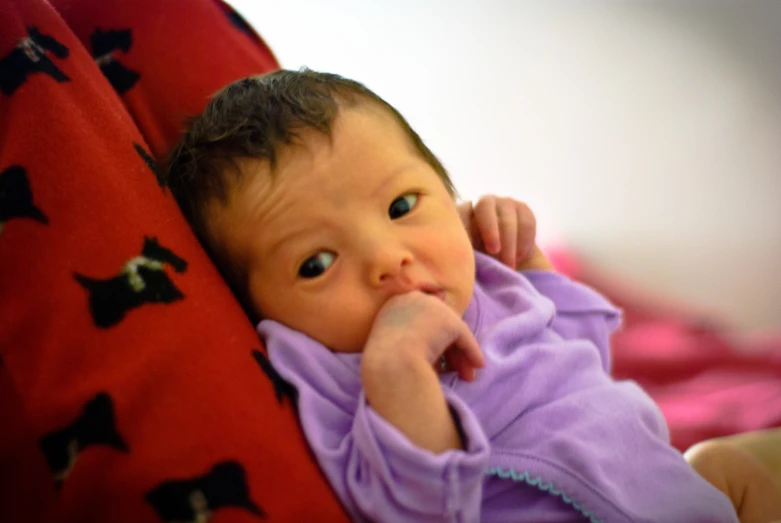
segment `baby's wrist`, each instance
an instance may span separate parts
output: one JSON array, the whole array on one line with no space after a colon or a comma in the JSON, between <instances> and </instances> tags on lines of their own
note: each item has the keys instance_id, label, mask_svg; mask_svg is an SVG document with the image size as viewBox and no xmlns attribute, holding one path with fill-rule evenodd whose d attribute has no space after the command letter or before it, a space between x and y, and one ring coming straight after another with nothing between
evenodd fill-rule
<instances>
[{"instance_id":1,"label":"baby's wrist","mask_svg":"<svg viewBox=\"0 0 781 523\"><path fill-rule=\"evenodd\" d=\"M517 264L516 269L517 271L532 270L542 270L555 272L555 269L546 256L536 244L531 255Z\"/></svg>"},{"instance_id":2,"label":"baby's wrist","mask_svg":"<svg viewBox=\"0 0 781 523\"><path fill-rule=\"evenodd\" d=\"M409 349L406 345L385 341L379 341L374 343L369 343L365 348L361 360L361 372L362 380L382 381L390 383L397 383L401 376L406 376L417 373L423 368L430 367L420 353Z\"/></svg>"},{"instance_id":3,"label":"baby's wrist","mask_svg":"<svg viewBox=\"0 0 781 523\"><path fill-rule=\"evenodd\" d=\"M428 364L421 355L400 347L391 347L395 350L364 351L361 361L361 380L367 401L387 419L388 409L392 403L397 405L393 410L414 408L412 404L429 396L421 391L428 390L436 390L440 395L438 377L432 365Z\"/></svg>"},{"instance_id":4,"label":"baby's wrist","mask_svg":"<svg viewBox=\"0 0 781 523\"><path fill-rule=\"evenodd\" d=\"M437 375L432 366L427 363L425 358L410 351L401 350L393 352L384 351L370 354L361 361L361 376L366 400L368 404L378 415L405 435L412 444L436 454L453 449L463 449L463 441L457 422L454 418L441 389Z\"/></svg>"}]
</instances>

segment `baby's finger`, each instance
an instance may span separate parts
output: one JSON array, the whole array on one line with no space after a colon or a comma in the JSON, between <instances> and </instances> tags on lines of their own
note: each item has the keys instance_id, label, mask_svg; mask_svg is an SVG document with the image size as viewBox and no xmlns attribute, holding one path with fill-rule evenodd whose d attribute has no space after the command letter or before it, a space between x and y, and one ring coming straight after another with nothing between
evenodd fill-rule
<instances>
[{"instance_id":1,"label":"baby's finger","mask_svg":"<svg viewBox=\"0 0 781 523\"><path fill-rule=\"evenodd\" d=\"M499 255L499 260L506 265L513 269L515 268L517 255L516 249L517 241L518 218L513 202L509 200L501 201L497 206L497 210L501 241L501 251Z\"/></svg>"},{"instance_id":2,"label":"baby's finger","mask_svg":"<svg viewBox=\"0 0 781 523\"><path fill-rule=\"evenodd\" d=\"M441 370L444 372L456 372L460 378L466 381L472 381L476 375L474 367L464 356L461 350L455 346L451 346L443 355L444 368Z\"/></svg>"},{"instance_id":3,"label":"baby's finger","mask_svg":"<svg viewBox=\"0 0 781 523\"><path fill-rule=\"evenodd\" d=\"M517 201L516 206L517 221L518 225L517 230L517 262L521 262L526 260L533 254L536 240L536 219L533 213L527 205Z\"/></svg>"},{"instance_id":4,"label":"baby's finger","mask_svg":"<svg viewBox=\"0 0 781 523\"><path fill-rule=\"evenodd\" d=\"M474 208L474 217L484 245L487 253L492 254L497 254L501 247L499 226L497 217L496 198L492 196L487 196L480 199Z\"/></svg>"},{"instance_id":5,"label":"baby's finger","mask_svg":"<svg viewBox=\"0 0 781 523\"><path fill-rule=\"evenodd\" d=\"M451 351L457 352L459 357L463 362L467 366L471 368L475 367L479 368L484 367L485 363L483 355L478 342L469 329L466 323L459 319L459 329L458 336L453 343Z\"/></svg>"}]
</instances>

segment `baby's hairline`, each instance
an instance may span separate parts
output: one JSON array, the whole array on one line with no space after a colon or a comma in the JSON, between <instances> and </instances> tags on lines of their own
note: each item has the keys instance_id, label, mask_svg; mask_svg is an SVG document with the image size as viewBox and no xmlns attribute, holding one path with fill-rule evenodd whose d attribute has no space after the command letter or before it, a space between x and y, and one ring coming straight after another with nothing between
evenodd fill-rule
<instances>
[{"instance_id":1,"label":"baby's hairline","mask_svg":"<svg viewBox=\"0 0 781 523\"><path fill-rule=\"evenodd\" d=\"M219 174L225 181L225 194L214 194L207 200L203 200L203 210L216 201L223 207L228 207L236 193L244 189L260 176L266 176L272 183L280 176L279 153L276 160L263 156L236 156L229 158L230 165L226 165L221 169ZM414 147L413 143L409 143L412 153L434 171L440 183L441 182L453 201L457 201L459 196L448 175L440 172L439 166L430 161ZM295 143L281 144L277 150L279 152L284 149L288 151L306 147L306 143L302 140ZM317 129L313 128L310 130L326 136L331 142L331 136ZM409 137L404 138L409 142Z\"/></svg>"}]
</instances>

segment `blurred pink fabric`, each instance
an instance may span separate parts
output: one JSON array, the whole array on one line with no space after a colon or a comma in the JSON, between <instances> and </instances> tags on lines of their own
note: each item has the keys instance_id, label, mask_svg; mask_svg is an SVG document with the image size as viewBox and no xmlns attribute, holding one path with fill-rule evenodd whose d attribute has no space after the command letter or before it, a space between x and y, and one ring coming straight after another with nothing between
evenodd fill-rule
<instances>
[{"instance_id":1,"label":"blurred pink fabric","mask_svg":"<svg viewBox=\"0 0 781 523\"><path fill-rule=\"evenodd\" d=\"M740 337L729 331L716 318L706 317L697 311L659 300L587 264L568 248L550 247L544 250L557 270L598 290L624 310L624 325L613 337L612 352L613 356L612 373L617 379L632 379L638 382L659 405L670 427L672 444L682 451L697 442L710 438L761 429L781 426L781 331L752 337Z\"/></svg>"}]
</instances>

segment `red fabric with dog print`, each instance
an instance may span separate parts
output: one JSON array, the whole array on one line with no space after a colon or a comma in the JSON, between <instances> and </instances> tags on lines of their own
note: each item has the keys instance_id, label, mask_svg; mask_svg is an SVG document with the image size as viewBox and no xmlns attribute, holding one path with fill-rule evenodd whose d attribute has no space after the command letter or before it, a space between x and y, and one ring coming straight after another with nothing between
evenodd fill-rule
<instances>
[{"instance_id":1,"label":"red fabric with dog print","mask_svg":"<svg viewBox=\"0 0 781 523\"><path fill-rule=\"evenodd\" d=\"M74 33L93 56L120 95L155 156L161 158L181 133L185 117L195 115L203 109L209 97L220 88L239 78L279 68L276 59L261 38L227 5L215 1L201 0L135 0L131 3L120 0L51 0L53 4Z\"/></svg>"},{"instance_id":2,"label":"red fabric with dog print","mask_svg":"<svg viewBox=\"0 0 781 523\"><path fill-rule=\"evenodd\" d=\"M273 68L276 62L258 38L243 32L222 5L206 1L130 2L60 2L75 33L51 5L39 0L0 0L0 371L0 520L11 521L188 521L213 516L212 521L345 521L345 516L307 450L293 412L291 394L268 365L254 329L190 231L170 194L157 182L154 159L174 140L185 114L199 111L210 93L231 79ZM176 63L193 63L207 40L220 49L222 65L179 74ZM218 59L216 51L204 58L206 65ZM123 89L124 105L113 87Z\"/></svg>"}]
</instances>

